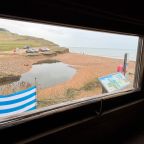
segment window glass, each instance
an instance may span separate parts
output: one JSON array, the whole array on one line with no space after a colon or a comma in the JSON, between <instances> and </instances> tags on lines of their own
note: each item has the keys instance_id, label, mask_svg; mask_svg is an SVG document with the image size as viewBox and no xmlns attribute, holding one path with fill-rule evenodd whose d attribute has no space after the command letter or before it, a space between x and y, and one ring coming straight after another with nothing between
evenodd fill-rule
<instances>
[{"instance_id":1,"label":"window glass","mask_svg":"<svg viewBox=\"0 0 144 144\"><path fill-rule=\"evenodd\" d=\"M96 96L99 97L106 93L109 93L128 90L133 88L138 40L138 36L133 36L86 30L51 25L26 22L14 20L0 19L0 117L10 116L24 112L60 103L83 98Z\"/></svg>"}]
</instances>

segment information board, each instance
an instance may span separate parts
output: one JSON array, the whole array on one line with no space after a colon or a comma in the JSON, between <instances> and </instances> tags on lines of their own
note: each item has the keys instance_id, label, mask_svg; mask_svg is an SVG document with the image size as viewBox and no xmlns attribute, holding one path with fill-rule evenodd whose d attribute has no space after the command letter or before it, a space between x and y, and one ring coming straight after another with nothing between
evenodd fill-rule
<instances>
[{"instance_id":1,"label":"information board","mask_svg":"<svg viewBox=\"0 0 144 144\"><path fill-rule=\"evenodd\" d=\"M100 82L104 88L107 92L112 92L126 88L130 83L125 77L122 73L118 72L119 73L116 73L105 76L98 78Z\"/></svg>"}]
</instances>

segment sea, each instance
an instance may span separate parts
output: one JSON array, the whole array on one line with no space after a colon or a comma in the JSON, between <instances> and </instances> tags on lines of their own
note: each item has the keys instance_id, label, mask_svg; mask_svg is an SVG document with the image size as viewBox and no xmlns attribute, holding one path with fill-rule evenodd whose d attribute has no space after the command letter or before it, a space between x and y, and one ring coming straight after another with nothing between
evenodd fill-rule
<instances>
[{"instance_id":1,"label":"sea","mask_svg":"<svg viewBox=\"0 0 144 144\"><path fill-rule=\"evenodd\" d=\"M102 48L86 47L69 47L69 51L73 53L77 53L89 55L98 56L107 57L119 59L124 59L124 56L127 52L128 56L128 60L132 61L136 61L137 51L137 49L121 48L122 49L118 48Z\"/></svg>"}]
</instances>

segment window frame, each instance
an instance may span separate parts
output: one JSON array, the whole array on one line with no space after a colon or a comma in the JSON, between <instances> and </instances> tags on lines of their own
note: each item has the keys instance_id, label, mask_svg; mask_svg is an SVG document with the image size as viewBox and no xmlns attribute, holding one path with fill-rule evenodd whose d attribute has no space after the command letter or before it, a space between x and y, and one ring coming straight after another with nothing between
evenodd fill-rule
<instances>
[{"instance_id":1,"label":"window frame","mask_svg":"<svg viewBox=\"0 0 144 144\"><path fill-rule=\"evenodd\" d=\"M144 90L144 86L142 86L143 81L144 77L143 75L144 73L144 57L141 56L144 54L144 37L140 36L139 37L139 44L138 42L137 56L135 69L136 69L135 73L134 84L134 89L126 91L121 91L112 93L108 93L89 97L76 100L74 100L58 104L42 108L41 108L37 110L26 112L21 114L15 115L11 117L3 118L0 119L0 123L1 129L28 122L33 120L42 118L48 116L56 114L62 112L70 110L95 103L100 103L100 105L98 109L96 109L96 115L100 116L105 113L103 109L103 101L118 98L122 98L126 96L124 95L134 94L132 93L137 93ZM95 31L112 33L115 34L124 34L129 35L138 36L138 35L136 35L128 33L124 33L120 32L97 29L82 27L78 26L66 25L65 24L49 22L36 20L31 19L23 18L8 16L2 16L0 15L1 18L23 21L28 22L46 24L50 24L58 26L63 26L67 27L83 29ZM142 97L138 97L138 101L142 99Z\"/></svg>"}]
</instances>

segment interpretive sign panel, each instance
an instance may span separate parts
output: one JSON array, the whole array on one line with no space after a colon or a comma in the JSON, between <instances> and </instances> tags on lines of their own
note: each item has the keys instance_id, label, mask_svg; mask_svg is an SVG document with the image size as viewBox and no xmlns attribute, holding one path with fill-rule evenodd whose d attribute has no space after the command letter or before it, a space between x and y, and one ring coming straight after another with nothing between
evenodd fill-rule
<instances>
[{"instance_id":1,"label":"interpretive sign panel","mask_svg":"<svg viewBox=\"0 0 144 144\"><path fill-rule=\"evenodd\" d=\"M104 89L108 92L112 92L126 88L130 83L125 77L122 73L116 73L112 74L98 78Z\"/></svg>"}]
</instances>

